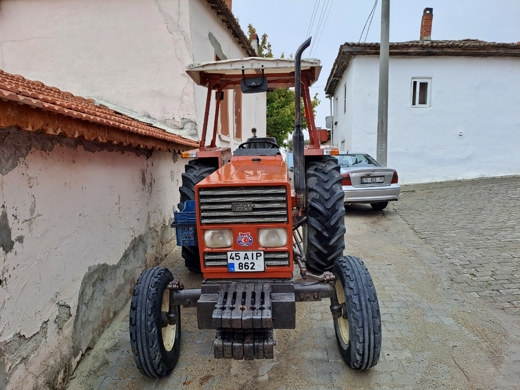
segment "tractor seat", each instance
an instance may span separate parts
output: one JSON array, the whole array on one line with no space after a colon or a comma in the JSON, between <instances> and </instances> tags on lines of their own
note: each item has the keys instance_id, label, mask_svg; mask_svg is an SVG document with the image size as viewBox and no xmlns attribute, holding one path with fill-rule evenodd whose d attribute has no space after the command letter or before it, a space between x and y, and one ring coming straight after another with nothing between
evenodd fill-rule
<instances>
[{"instance_id":1,"label":"tractor seat","mask_svg":"<svg viewBox=\"0 0 520 390\"><path fill-rule=\"evenodd\" d=\"M280 154L280 149L274 137L253 137L249 138L238 147L233 154L235 156L252 156L256 155L273 156Z\"/></svg>"},{"instance_id":2,"label":"tractor seat","mask_svg":"<svg viewBox=\"0 0 520 390\"><path fill-rule=\"evenodd\" d=\"M251 138L248 138L246 142L250 144L244 144L244 148L254 149L263 148L273 148L275 147L271 144L273 143L277 145L277 143L276 138L272 137L255 137Z\"/></svg>"}]
</instances>

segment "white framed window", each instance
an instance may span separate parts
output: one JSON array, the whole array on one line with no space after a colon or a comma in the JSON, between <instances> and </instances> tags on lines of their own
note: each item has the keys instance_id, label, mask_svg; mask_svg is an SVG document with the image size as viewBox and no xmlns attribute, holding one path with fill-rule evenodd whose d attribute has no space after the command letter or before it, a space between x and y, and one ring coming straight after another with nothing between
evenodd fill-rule
<instances>
[{"instance_id":1,"label":"white framed window","mask_svg":"<svg viewBox=\"0 0 520 390\"><path fill-rule=\"evenodd\" d=\"M412 78L411 91L411 107L431 107L431 78Z\"/></svg>"},{"instance_id":2,"label":"white framed window","mask_svg":"<svg viewBox=\"0 0 520 390\"><path fill-rule=\"evenodd\" d=\"M345 82L344 87L344 98L343 103L344 113L346 113L347 107L347 85Z\"/></svg>"}]
</instances>

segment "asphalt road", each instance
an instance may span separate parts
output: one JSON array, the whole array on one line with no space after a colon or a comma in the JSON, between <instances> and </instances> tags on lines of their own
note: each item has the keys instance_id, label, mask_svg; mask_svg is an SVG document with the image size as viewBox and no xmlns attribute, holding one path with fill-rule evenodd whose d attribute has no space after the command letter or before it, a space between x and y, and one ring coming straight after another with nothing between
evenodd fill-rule
<instances>
[{"instance_id":1,"label":"asphalt road","mask_svg":"<svg viewBox=\"0 0 520 390\"><path fill-rule=\"evenodd\" d=\"M347 206L347 253L363 258L371 273L378 293L383 323L383 344L380 363L369 371L357 372L348 368L338 352L328 302L304 303L297 305L297 328L293 330L276 330L275 359L252 361L217 360L212 357L213 331L198 331L196 323L196 312L192 309L182 310L182 344L180 361L170 377L158 380L143 377L135 367L128 337L128 307L122 311L96 345L80 363L70 382L69 389L372 389L396 388L401 389L520 389L520 274L518 261L520 256L520 177L406 186L400 200L379 213L364 205ZM166 260L166 265L189 287L200 286L200 278L183 269L178 250Z\"/></svg>"}]
</instances>

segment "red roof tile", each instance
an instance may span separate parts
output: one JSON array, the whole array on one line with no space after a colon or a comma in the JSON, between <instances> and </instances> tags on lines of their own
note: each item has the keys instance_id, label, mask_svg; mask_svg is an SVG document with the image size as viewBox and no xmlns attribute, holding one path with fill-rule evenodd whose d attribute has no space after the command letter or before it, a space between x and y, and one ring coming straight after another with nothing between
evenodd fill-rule
<instances>
[{"instance_id":1,"label":"red roof tile","mask_svg":"<svg viewBox=\"0 0 520 390\"><path fill-rule=\"evenodd\" d=\"M170 133L111 110L103 106L96 105L93 99L87 99L62 91L55 87L49 87L38 81L30 81L19 75L10 74L0 70L0 100L10 101L81 120L121 130L148 138L156 139L181 146L185 146L194 148L198 147L198 142ZM108 139L105 141L110 142L115 140Z\"/></svg>"}]
</instances>

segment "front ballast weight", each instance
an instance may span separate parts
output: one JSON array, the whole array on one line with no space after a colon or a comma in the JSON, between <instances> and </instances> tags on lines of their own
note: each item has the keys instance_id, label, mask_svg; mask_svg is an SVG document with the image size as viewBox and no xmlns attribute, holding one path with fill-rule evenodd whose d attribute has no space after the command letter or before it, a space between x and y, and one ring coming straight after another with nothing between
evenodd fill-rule
<instances>
[{"instance_id":1,"label":"front ballast weight","mask_svg":"<svg viewBox=\"0 0 520 390\"><path fill-rule=\"evenodd\" d=\"M333 272L326 272L321 275L306 274L317 281L310 283L295 283L291 280L251 280L229 281L205 280L200 289L187 289L164 268L156 267L145 271L138 280L132 300L130 320L131 343L136 365L144 376L161 377L170 373L177 363L180 352L181 328L181 308L196 308L199 329L216 329L216 334L213 349L213 357L236 360L273 359L275 346L274 329L296 329L296 303L319 301L330 298L330 305L338 346L346 363L353 369L366 370L377 364L381 348L381 322L376 292L366 266L357 257L339 257L334 263Z\"/></svg>"}]
</instances>

